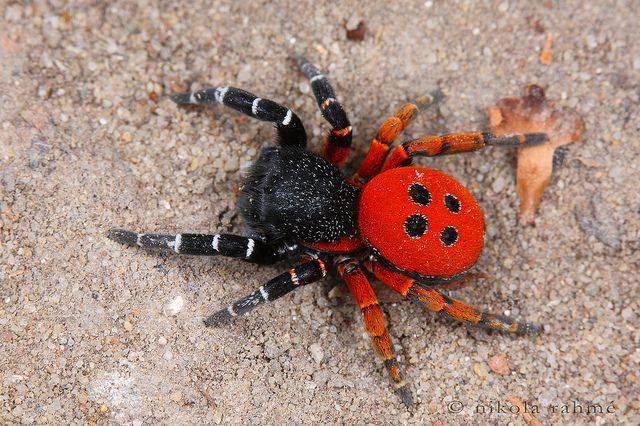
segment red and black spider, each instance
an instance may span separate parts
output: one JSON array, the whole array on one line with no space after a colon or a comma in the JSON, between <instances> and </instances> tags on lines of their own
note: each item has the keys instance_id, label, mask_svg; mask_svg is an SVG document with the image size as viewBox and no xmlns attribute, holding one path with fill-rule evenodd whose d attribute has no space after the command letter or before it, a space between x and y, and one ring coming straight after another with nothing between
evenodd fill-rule
<instances>
[{"instance_id":1,"label":"red and black spider","mask_svg":"<svg viewBox=\"0 0 640 426\"><path fill-rule=\"evenodd\" d=\"M402 378L379 303L363 268L386 285L404 296L421 302L430 310L441 312L466 323L521 335L540 333L540 326L481 311L437 291L460 282L479 256L483 245L484 229L483 213L471 193L453 178L437 170L410 166L415 156L436 156L477 150L487 146L529 146L547 141L546 133L518 134L498 137L490 133L466 133L424 137L402 143L387 155L395 138L410 123L417 111L416 105L407 104L381 125L364 160L355 174L347 179L337 167L347 158L352 138L351 125L326 76L302 57L297 64L309 79L322 114L332 127L319 156L306 150L306 133L300 118L287 107L232 87L218 87L171 96L178 105L220 103L257 119L274 123L277 129L279 146L265 148L249 172L241 192L239 209L248 226L248 236L225 234L143 234L122 230L111 230L108 237L120 243L151 249L163 249L186 255L223 255L261 264L270 264L296 256L299 264L204 320L207 326L220 326L266 302L275 300L302 286L319 281L326 275L327 265L335 267L361 310L365 327L395 384L396 390L405 405L412 405L412 394Z\"/></svg>"}]
</instances>

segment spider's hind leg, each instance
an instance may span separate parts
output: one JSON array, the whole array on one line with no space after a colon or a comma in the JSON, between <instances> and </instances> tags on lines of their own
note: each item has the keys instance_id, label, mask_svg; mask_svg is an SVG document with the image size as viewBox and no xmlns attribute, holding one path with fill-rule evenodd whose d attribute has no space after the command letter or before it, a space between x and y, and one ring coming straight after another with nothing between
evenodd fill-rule
<instances>
[{"instance_id":1,"label":"spider's hind leg","mask_svg":"<svg viewBox=\"0 0 640 426\"><path fill-rule=\"evenodd\" d=\"M527 335L538 334L542 332L542 328L536 324L525 322L518 322L509 317L481 311L465 302L449 297L432 288L419 284L415 280L400 273L389 269L374 261L370 261L364 264L381 282L403 296L419 301L429 310L445 313L452 318L466 323L488 329L492 329L519 335Z\"/></svg>"},{"instance_id":2,"label":"spider's hind leg","mask_svg":"<svg viewBox=\"0 0 640 426\"><path fill-rule=\"evenodd\" d=\"M324 263L321 259L316 258L298 265L286 272L272 279L250 294L236 301L208 317L205 321L205 326L214 327L224 325L230 322L234 317L246 314L261 304L275 300L300 287L321 280L326 274L326 268Z\"/></svg>"},{"instance_id":3,"label":"spider's hind leg","mask_svg":"<svg viewBox=\"0 0 640 426\"><path fill-rule=\"evenodd\" d=\"M287 257L299 247L284 244L274 245L266 243L258 239L230 234L194 234L190 233L170 234L138 233L120 229L111 229L107 236L112 240L128 246L136 246L147 249L171 252L186 255L223 256L243 259L253 263L264 264L272 264Z\"/></svg>"},{"instance_id":4,"label":"spider's hind leg","mask_svg":"<svg viewBox=\"0 0 640 426\"><path fill-rule=\"evenodd\" d=\"M236 110L250 117L263 121L271 122L276 125L280 144L291 146L305 147L307 136L303 125L300 119L292 110L273 101L268 99L261 98L249 92L234 87L222 86L191 92L175 94L170 97L174 102L180 105L192 104L201 105L219 103Z\"/></svg>"}]
</instances>

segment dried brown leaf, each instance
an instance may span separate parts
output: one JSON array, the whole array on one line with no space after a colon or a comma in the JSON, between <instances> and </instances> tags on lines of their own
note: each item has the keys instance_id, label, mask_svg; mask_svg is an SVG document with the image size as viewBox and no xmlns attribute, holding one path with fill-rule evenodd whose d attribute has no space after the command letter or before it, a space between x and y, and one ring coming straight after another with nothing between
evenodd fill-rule
<instances>
[{"instance_id":1,"label":"dried brown leaf","mask_svg":"<svg viewBox=\"0 0 640 426\"><path fill-rule=\"evenodd\" d=\"M514 133L528 133L543 132L549 134L549 141L538 146L519 148L517 163L517 192L521 200L519 216L521 224L533 224L535 212L540 203L543 192L550 182L552 170L553 154L559 146L576 142L581 136L584 129L584 123L580 116L572 109L556 107L555 102L548 100L545 96L544 90L539 85L530 85L525 90L524 96L517 98L503 98L495 105L488 108L488 115L491 131L498 135Z\"/></svg>"}]
</instances>

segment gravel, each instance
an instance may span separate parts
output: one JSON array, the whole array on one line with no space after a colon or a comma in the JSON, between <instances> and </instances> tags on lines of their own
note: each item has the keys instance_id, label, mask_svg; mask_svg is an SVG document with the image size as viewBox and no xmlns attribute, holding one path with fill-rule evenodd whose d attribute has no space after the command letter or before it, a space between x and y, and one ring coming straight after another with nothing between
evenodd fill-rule
<instances>
[{"instance_id":1,"label":"gravel","mask_svg":"<svg viewBox=\"0 0 640 426\"><path fill-rule=\"evenodd\" d=\"M364 3L195 1L188 6L142 1L104 4L79 0L66 7L63 2L5 2L0 9L0 421L12 424L270 424L335 423L358 424L523 424L521 414L475 409L518 401L541 406L533 416L544 424L640 424L639 330L640 194L636 186L640 170L640 47L633 1L573 2L473 1L368 2ZM378 124L403 102L442 92L438 107L427 108L405 133L406 138L437 132L485 129L484 108L502 97L519 95L523 86L535 82L545 87L549 97L578 110L588 126L581 143L572 145L545 194L533 228L518 226L513 151L498 150L419 161L453 175L470 188L484 208L488 230L485 250L475 269L488 276L456 296L486 309L543 324L546 333L536 338L516 338L469 329L406 301L376 284L401 365L417 400L411 411L402 407L370 346L348 292L334 277L307 287L223 329L206 329L200 320L207 314L255 288L288 266L260 267L232 260L157 255L117 245L105 237L111 226L151 231L243 231L235 206L242 172L273 139L273 129L218 106L203 110L177 108L166 96L175 90L221 83L236 85L293 107L306 124L310 149L318 149L327 129L307 85L287 57L301 51L328 73L354 125L354 149L347 169L355 168ZM551 406L600 404L606 411L597 414L551 411ZM345 23L366 21L364 41L346 40ZM510 375L497 375L487 363L497 353L508 359ZM543 66L538 59L547 34L553 34L552 63Z\"/></svg>"}]
</instances>

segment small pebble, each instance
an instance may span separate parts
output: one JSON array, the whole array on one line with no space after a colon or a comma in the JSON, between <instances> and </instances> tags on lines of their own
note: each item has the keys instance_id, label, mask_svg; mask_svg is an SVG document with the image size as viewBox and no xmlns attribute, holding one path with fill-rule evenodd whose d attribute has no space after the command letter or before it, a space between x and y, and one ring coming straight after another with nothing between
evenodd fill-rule
<instances>
[{"instance_id":1,"label":"small pebble","mask_svg":"<svg viewBox=\"0 0 640 426\"><path fill-rule=\"evenodd\" d=\"M9 331L2 331L4 332L0 333L0 341L3 342L10 342L13 338L15 335L13 332Z\"/></svg>"},{"instance_id":2,"label":"small pebble","mask_svg":"<svg viewBox=\"0 0 640 426\"><path fill-rule=\"evenodd\" d=\"M474 363L473 368L474 373L481 379L485 379L487 377L488 373L487 369L482 364L478 363Z\"/></svg>"},{"instance_id":3,"label":"small pebble","mask_svg":"<svg viewBox=\"0 0 640 426\"><path fill-rule=\"evenodd\" d=\"M501 173L494 181L492 184L492 189L495 194L500 193L505 189L506 185L506 180L505 178Z\"/></svg>"},{"instance_id":4,"label":"small pebble","mask_svg":"<svg viewBox=\"0 0 640 426\"><path fill-rule=\"evenodd\" d=\"M324 357L324 354L322 349L320 345L316 343L310 345L309 350L310 353L315 362L319 364L321 363Z\"/></svg>"},{"instance_id":5,"label":"small pebble","mask_svg":"<svg viewBox=\"0 0 640 426\"><path fill-rule=\"evenodd\" d=\"M492 371L500 375L506 376L510 375L510 370L507 358L503 352L494 356L489 359L488 364Z\"/></svg>"},{"instance_id":6,"label":"small pebble","mask_svg":"<svg viewBox=\"0 0 640 426\"><path fill-rule=\"evenodd\" d=\"M183 397L181 392L180 391L176 391L171 393L170 398L173 402L178 403L180 403L181 402Z\"/></svg>"},{"instance_id":7,"label":"small pebble","mask_svg":"<svg viewBox=\"0 0 640 426\"><path fill-rule=\"evenodd\" d=\"M253 72L251 66L252 65L247 64L243 66L242 67L238 73L236 78L240 83L244 83L249 81L251 80L253 76Z\"/></svg>"},{"instance_id":8,"label":"small pebble","mask_svg":"<svg viewBox=\"0 0 640 426\"><path fill-rule=\"evenodd\" d=\"M166 304L164 309L165 315L170 316L175 316L183 309L184 305L184 298L180 295L178 295L172 299Z\"/></svg>"}]
</instances>

